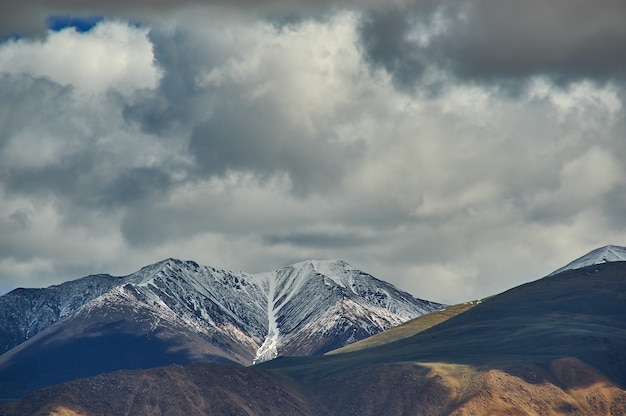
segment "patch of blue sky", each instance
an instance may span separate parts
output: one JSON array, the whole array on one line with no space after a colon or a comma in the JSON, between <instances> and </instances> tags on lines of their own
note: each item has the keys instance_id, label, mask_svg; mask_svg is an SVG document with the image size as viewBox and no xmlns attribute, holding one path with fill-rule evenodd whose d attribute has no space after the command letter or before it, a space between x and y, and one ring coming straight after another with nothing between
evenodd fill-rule
<instances>
[{"instance_id":1,"label":"patch of blue sky","mask_svg":"<svg viewBox=\"0 0 626 416\"><path fill-rule=\"evenodd\" d=\"M90 16L86 17L70 16L51 16L46 19L46 26L53 31L59 31L72 26L78 32L83 33L88 32L100 22L105 19L101 16Z\"/></svg>"}]
</instances>

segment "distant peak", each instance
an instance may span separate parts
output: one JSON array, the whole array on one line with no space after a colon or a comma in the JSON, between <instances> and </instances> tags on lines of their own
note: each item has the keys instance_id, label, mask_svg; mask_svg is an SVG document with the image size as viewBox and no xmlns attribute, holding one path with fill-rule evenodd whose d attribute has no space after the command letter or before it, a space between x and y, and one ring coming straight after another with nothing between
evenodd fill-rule
<instances>
[{"instance_id":1,"label":"distant peak","mask_svg":"<svg viewBox=\"0 0 626 416\"><path fill-rule=\"evenodd\" d=\"M338 259L330 259L328 260L310 260L314 267L326 267L330 266L345 267L351 267L345 261Z\"/></svg>"},{"instance_id":2,"label":"distant peak","mask_svg":"<svg viewBox=\"0 0 626 416\"><path fill-rule=\"evenodd\" d=\"M170 257L154 264L146 267L151 268L163 268L169 266L187 266L198 267L198 264L196 262L189 260L182 260L175 258Z\"/></svg>"},{"instance_id":3,"label":"distant peak","mask_svg":"<svg viewBox=\"0 0 626 416\"><path fill-rule=\"evenodd\" d=\"M614 253L626 253L626 247L614 245L608 245L597 249L597 250Z\"/></svg>"},{"instance_id":4,"label":"distant peak","mask_svg":"<svg viewBox=\"0 0 626 416\"><path fill-rule=\"evenodd\" d=\"M150 265L142 267L139 271L125 277L129 283L142 284L148 282L160 273L177 267L179 268L194 269L199 268L198 264L192 261L185 261L174 258L167 258L165 259Z\"/></svg>"},{"instance_id":5,"label":"distant peak","mask_svg":"<svg viewBox=\"0 0 626 416\"><path fill-rule=\"evenodd\" d=\"M569 263L561 268L554 271L549 275L554 275L567 270L574 270L593 265L614 262L626 261L626 247L614 245L607 245L596 249Z\"/></svg>"},{"instance_id":6,"label":"distant peak","mask_svg":"<svg viewBox=\"0 0 626 416\"><path fill-rule=\"evenodd\" d=\"M157 262L143 267L137 272L142 274L153 273L159 271L163 269L169 265L176 264L182 261L172 258L167 258Z\"/></svg>"}]
</instances>

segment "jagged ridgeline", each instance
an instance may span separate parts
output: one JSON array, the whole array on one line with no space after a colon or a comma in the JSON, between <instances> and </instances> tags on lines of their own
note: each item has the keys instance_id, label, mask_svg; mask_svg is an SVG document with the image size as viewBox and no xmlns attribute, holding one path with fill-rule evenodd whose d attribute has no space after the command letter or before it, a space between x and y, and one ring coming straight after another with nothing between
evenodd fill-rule
<instances>
[{"instance_id":1,"label":"jagged ridgeline","mask_svg":"<svg viewBox=\"0 0 626 416\"><path fill-rule=\"evenodd\" d=\"M5 352L0 358L0 370L7 382L2 385L2 398L14 398L39 387L77 378L120 369L145 368L176 363L211 361L248 365L282 356L318 355L370 336L432 311L440 309L445 305L416 298L339 260L325 261L306 261L261 274L236 273L200 265L194 262L168 259L124 277L94 275L45 289L18 289L0 298L0 345Z\"/></svg>"}]
</instances>

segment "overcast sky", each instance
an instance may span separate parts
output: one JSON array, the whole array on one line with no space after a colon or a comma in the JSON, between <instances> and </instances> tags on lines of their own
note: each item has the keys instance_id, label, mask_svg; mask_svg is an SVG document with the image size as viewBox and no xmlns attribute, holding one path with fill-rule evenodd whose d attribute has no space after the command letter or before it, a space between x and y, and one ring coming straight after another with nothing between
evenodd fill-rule
<instances>
[{"instance_id":1,"label":"overcast sky","mask_svg":"<svg viewBox=\"0 0 626 416\"><path fill-rule=\"evenodd\" d=\"M607 244L626 245L626 3L622 0L415 0L330 2L325 0L154 1L0 0L0 294L17 287L42 287L94 273L124 275L171 256L234 271L263 272L301 260L339 258L418 297L449 303L484 297L543 276L588 251Z\"/></svg>"}]
</instances>

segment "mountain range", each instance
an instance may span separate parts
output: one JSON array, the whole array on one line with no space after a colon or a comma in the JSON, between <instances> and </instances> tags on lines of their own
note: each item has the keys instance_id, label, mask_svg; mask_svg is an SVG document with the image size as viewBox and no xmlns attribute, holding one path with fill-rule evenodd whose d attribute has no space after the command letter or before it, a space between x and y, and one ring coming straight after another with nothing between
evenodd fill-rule
<instances>
[{"instance_id":1,"label":"mountain range","mask_svg":"<svg viewBox=\"0 0 626 416\"><path fill-rule=\"evenodd\" d=\"M429 312L441 309L444 305L416 298L339 260L302 262L270 272L257 274L236 273L200 265L194 262L167 259L127 276L94 275L45 289L18 289L0 297L0 344L5 352L0 357L0 399L14 399L36 389L74 379L122 369L147 368L172 364L210 361L249 365L282 356L318 355L367 337Z\"/></svg>"},{"instance_id":2,"label":"mountain range","mask_svg":"<svg viewBox=\"0 0 626 416\"><path fill-rule=\"evenodd\" d=\"M117 371L50 387L0 407L0 415L46 414L85 415L149 414L186 415L379 415L626 415L626 260L612 256L622 248L608 246L582 257L546 277L481 300L468 302L422 315L403 324L324 355L289 357L282 356L248 367L206 362L146 369Z\"/></svg>"}]
</instances>

